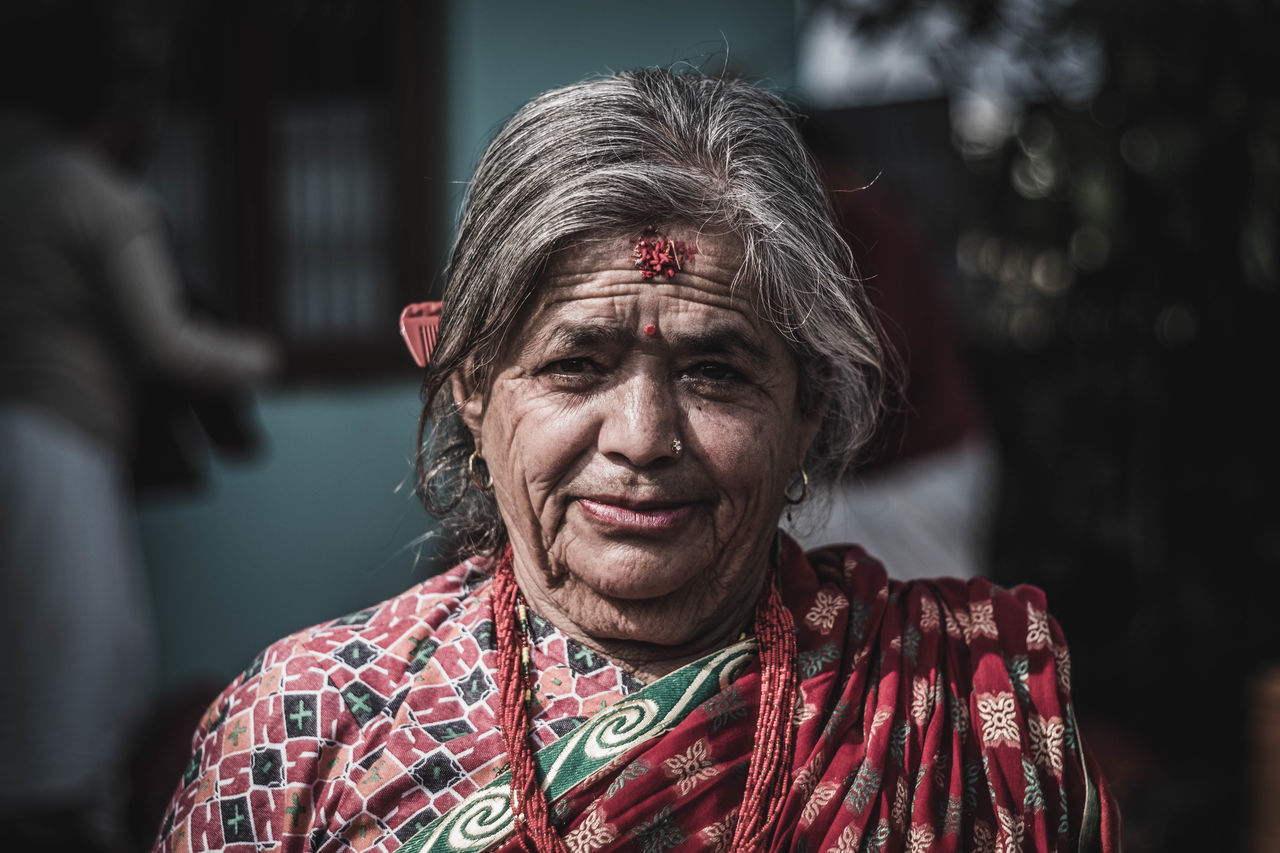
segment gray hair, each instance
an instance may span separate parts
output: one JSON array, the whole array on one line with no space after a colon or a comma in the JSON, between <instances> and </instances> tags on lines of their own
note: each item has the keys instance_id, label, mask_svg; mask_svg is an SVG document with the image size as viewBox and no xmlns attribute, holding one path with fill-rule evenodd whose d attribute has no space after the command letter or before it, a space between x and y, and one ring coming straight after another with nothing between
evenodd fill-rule
<instances>
[{"instance_id":1,"label":"gray hair","mask_svg":"<svg viewBox=\"0 0 1280 853\"><path fill-rule=\"evenodd\" d=\"M487 389L492 368L523 305L530 299L555 253L584 239L642 232L648 226L725 230L740 239L745 259L731 286L749 289L760 316L791 346L799 368L798 402L804 412L825 405L822 426L806 461L808 472L840 477L857 459L878 421L888 373L878 328L863 299L850 252L838 234L814 164L796 129L794 114L775 97L742 81L646 69L555 89L531 101L505 123L482 155L470 188L445 281L444 310L424 384L417 459L418 493L458 553L496 552L508 539L492 493L475 487L467 465L475 446L451 396L450 375L462 370L474 388Z\"/></svg>"}]
</instances>

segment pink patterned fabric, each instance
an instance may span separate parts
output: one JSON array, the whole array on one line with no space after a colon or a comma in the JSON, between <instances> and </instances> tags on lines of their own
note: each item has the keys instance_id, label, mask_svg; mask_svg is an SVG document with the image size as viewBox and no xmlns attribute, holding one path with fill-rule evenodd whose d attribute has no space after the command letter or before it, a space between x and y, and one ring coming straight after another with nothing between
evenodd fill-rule
<instances>
[{"instance_id":1,"label":"pink patterned fabric","mask_svg":"<svg viewBox=\"0 0 1280 853\"><path fill-rule=\"evenodd\" d=\"M1069 661L1062 637L1035 588L1000 589L984 581L889 582L879 564L854 547L803 554L788 540L782 562L783 594L797 621L801 683L793 789L770 849L816 851L1075 850L1083 828L1087 849L1118 850L1118 815L1079 738L1069 698ZM196 735L193 761L164 821L156 850L395 850L424 825L494 778L505 762L496 721L491 607L486 561L469 561L379 606L295 635L270 647L216 703ZM755 665L666 736L614 761L552 806L570 850L725 850L740 801L760 697ZM534 739L545 745L639 686L618 668L535 617L535 662L541 687Z\"/></svg>"},{"instance_id":2,"label":"pink patterned fabric","mask_svg":"<svg viewBox=\"0 0 1280 853\"><path fill-rule=\"evenodd\" d=\"M195 737L192 759L163 824L157 850L298 850L395 849L411 834L494 777L506 763L500 734L496 729L497 697L491 675L495 665L487 560L471 560L378 606L310 629L272 644L213 704ZM549 743L581 720L639 686L630 676L535 617L535 657L543 686L535 739Z\"/></svg>"}]
</instances>

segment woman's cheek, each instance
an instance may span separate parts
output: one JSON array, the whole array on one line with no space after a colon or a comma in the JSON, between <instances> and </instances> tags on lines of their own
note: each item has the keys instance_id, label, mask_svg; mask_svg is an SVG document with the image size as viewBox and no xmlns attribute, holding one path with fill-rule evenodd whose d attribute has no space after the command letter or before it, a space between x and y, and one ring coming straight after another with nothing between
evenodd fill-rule
<instances>
[{"instance_id":1,"label":"woman's cheek","mask_svg":"<svg viewBox=\"0 0 1280 853\"><path fill-rule=\"evenodd\" d=\"M746 421L727 420L715 425L707 425L703 445L710 460L716 469L736 482L747 483L757 483L770 476L771 469L776 466L780 437L774 425L768 421L751 419Z\"/></svg>"},{"instance_id":2,"label":"woman's cheek","mask_svg":"<svg viewBox=\"0 0 1280 853\"><path fill-rule=\"evenodd\" d=\"M524 413L518 428L511 436L510 452L524 467L520 479L529 491L534 505L541 509L544 501L571 476L583 454L592 445L589 419L581 409L567 410L563 406L541 405Z\"/></svg>"}]
</instances>

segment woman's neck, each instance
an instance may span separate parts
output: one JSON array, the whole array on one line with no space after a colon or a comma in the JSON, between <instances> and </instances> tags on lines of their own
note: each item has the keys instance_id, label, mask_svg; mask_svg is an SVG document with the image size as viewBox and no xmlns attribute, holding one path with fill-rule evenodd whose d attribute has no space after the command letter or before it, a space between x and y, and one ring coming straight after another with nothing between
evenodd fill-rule
<instances>
[{"instance_id":1,"label":"woman's neck","mask_svg":"<svg viewBox=\"0 0 1280 853\"><path fill-rule=\"evenodd\" d=\"M638 638L602 635L585 630L556 600L572 593L564 584L551 595L541 583L528 583L517 565L515 574L521 590L532 611L571 638L605 657L643 683L648 684L690 663L737 642L752 628L751 623L757 599L766 575L762 573L752 589L742 591L747 594L730 597L723 608L710 619L704 621L705 628L682 642L660 643ZM680 609L678 602L671 607L671 618L680 619ZM663 603L657 602L651 606L661 607Z\"/></svg>"}]
</instances>

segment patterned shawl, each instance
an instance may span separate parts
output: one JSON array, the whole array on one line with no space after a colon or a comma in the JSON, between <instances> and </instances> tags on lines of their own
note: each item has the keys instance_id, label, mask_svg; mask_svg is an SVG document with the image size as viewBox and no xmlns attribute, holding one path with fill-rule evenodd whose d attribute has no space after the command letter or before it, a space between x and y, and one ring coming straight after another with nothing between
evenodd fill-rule
<instances>
[{"instance_id":1,"label":"patterned shawl","mask_svg":"<svg viewBox=\"0 0 1280 853\"><path fill-rule=\"evenodd\" d=\"M1118 850L1119 820L1114 803L1079 737L1069 697L1069 660L1062 636L1035 588L1004 590L980 580L898 583L857 547L829 548L806 555L788 539L782 557L783 594L797 621L800 679L793 786L770 849L816 851L911 851ZM492 617L486 562L473 560L382 605L286 639L266 650L247 675L219 698L197 735L194 759L163 825L157 850L330 850L492 850L513 848L492 672ZM535 662L540 682L535 728L539 765L559 828L570 850L726 850L741 801L759 702L759 675L750 641L723 650L645 687L544 622L535 620Z\"/></svg>"}]
</instances>

